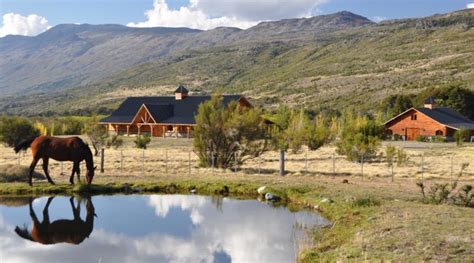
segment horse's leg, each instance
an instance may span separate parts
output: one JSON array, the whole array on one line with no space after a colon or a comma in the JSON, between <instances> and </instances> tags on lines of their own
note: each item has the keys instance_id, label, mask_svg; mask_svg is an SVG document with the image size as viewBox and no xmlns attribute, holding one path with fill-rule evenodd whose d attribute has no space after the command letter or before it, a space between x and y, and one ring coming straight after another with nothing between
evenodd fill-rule
<instances>
[{"instance_id":1,"label":"horse's leg","mask_svg":"<svg viewBox=\"0 0 474 263\"><path fill-rule=\"evenodd\" d=\"M80 162L77 162L77 166L76 168L77 174L76 172L78 182L80 182Z\"/></svg>"},{"instance_id":2,"label":"horse's leg","mask_svg":"<svg viewBox=\"0 0 474 263\"><path fill-rule=\"evenodd\" d=\"M45 206L43 210L43 223L49 224L49 207L51 203L54 198L55 197L49 197Z\"/></svg>"},{"instance_id":3,"label":"horse's leg","mask_svg":"<svg viewBox=\"0 0 474 263\"><path fill-rule=\"evenodd\" d=\"M39 158L36 156L34 156L33 160L30 166L29 175L29 181L28 181L30 186L32 186L32 179L33 173L38 161L39 161Z\"/></svg>"},{"instance_id":4,"label":"horse's leg","mask_svg":"<svg viewBox=\"0 0 474 263\"><path fill-rule=\"evenodd\" d=\"M70 183L73 184L74 184L74 174L76 173L76 169L77 165L76 167L76 162L73 163L72 173L70 179Z\"/></svg>"},{"instance_id":5,"label":"horse's leg","mask_svg":"<svg viewBox=\"0 0 474 263\"><path fill-rule=\"evenodd\" d=\"M43 170L47 178L48 182L54 185L55 184L52 180L49 174L48 169L49 161L49 157L43 157Z\"/></svg>"},{"instance_id":6,"label":"horse's leg","mask_svg":"<svg viewBox=\"0 0 474 263\"><path fill-rule=\"evenodd\" d=\"M35 213L33 208L32 203L32 201L34 200L30 199L29 204L30 216L32 219L34 224L38 225L40 224L38 219Z\"/></svg>"},{"instance_id":7,"label":"horse's leg","mask_svg":"<svg viewBox=\"0 0 474 263\"><path fill-rule=\"evenodd\" d=\"M70 202L72 210L74 217L75 220L80 219L80 210L79 208L80 204L78 201L78 205L77 208L75 207L74 202L74 197L71 197L70 200Z\"/></svg>"}]
</instances>

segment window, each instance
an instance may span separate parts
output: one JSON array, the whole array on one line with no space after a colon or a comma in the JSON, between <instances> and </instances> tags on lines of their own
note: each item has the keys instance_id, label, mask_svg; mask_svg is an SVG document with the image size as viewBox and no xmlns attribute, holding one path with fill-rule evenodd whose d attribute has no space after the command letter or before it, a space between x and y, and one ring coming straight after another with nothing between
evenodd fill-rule
<instances>
[{"instance_id":1,"label":"window","mask_svg":"<svg viewBox=\"0 0 474 263\"><path fill-rule=\"evenodd\" d=\"M416 114L412 114L411 116L411 120L417 120L417 115Z\"/></svg>"},{"instance_id":2,"label":"window","mask_svg":"<svg viewBox=\"0 0 474 263\"><path fill-rule=\"evenodd\" d=\"M438 130L435 132L436 136L443 136L443 131L439 130Z\"/></svg>"}]
</instances>

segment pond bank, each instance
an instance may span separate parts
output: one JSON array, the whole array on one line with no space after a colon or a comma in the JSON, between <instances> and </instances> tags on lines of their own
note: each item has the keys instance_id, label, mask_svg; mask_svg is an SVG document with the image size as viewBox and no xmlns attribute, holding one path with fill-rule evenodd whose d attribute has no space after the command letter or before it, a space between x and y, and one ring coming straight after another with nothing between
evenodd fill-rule
<instances>
[{"instance_id":1,"label":"pond bank","mask_svg":"<svg viewBox=\"0 0 474 263\"><path fill-rule=\"evenodd\" d=\"M73 186L60 182L54 186L38 182L33 188L23 183L8 183L0 184L0 196L27 195L67 195L83 193L102 194L125 193L188 193L194 188L198 194L211 195L228 195L245 198L258 198L257 189L263 184L289 204L290 209L309 207L320 213L334 223L331 227L313 233L315 246L302 251L300 255L300 262L347 260L382 259L400 260L404 259L419 260L460 260L472 258L474 247L469 230L474 228L474 210L444 205L440 206L421 204L416 187L412 187L409 181L388 185L372 181L362 181L358 178L347 178L349 183L342 183L342 179L319 178L303 176L291 176L283 178L266 176L181 176L175 175L144 178L128 177L97 177L91 187L83 185Z\"/></svg>"}]
</instances>

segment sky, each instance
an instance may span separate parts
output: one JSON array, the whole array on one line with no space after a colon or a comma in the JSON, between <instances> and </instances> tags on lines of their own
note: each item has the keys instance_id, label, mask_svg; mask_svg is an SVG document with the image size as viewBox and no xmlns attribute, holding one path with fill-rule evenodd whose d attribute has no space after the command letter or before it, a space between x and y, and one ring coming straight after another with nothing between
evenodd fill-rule
<instances>
[{"instance_id":1,"label":"sky","mask_svg":"<svg viewBox=\"0 0 474 263\"><path fill-rule=\"evenodd\" d=\"M438 13L444 13L467 8L474 8L474 0L0 0L0 37L10 34L17 35L36 35L43 32L53 26L66 23L111 24L120 24L135 27L187 27L201 29L210 29L220 26L232 26L245 29L263 21L305 17L327 14L345 10L364 16L376 22L389 19L429 16Z\"/></svg>"}]
</instances>

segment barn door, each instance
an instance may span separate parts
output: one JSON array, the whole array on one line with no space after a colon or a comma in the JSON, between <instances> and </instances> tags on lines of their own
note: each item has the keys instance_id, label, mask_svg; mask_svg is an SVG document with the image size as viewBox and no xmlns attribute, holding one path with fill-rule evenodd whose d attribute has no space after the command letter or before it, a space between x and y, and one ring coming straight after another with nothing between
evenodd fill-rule
<instances>
[{"instance_id":1,"label":"barn door","mask_svg":"<svg viewBox=\"0 0 474 263\"><path fill-rule=\"evenodd\" d=\"M406 131L407 135L406 133L407 140L411 141L416 140L416 138L420 136L421 133L419 128L407 128Z\"/></svg>"}]
</instances>

